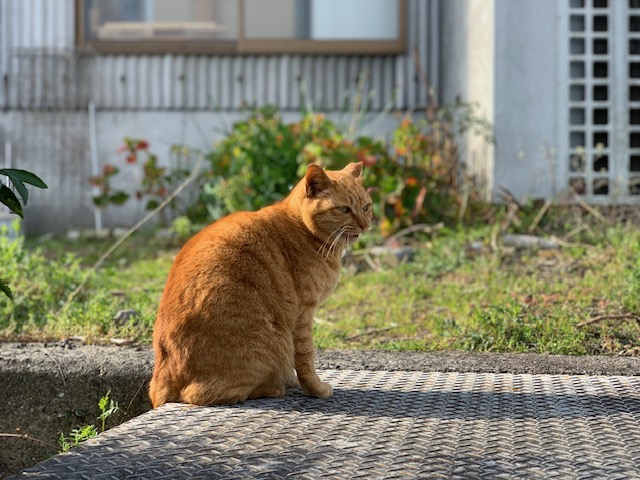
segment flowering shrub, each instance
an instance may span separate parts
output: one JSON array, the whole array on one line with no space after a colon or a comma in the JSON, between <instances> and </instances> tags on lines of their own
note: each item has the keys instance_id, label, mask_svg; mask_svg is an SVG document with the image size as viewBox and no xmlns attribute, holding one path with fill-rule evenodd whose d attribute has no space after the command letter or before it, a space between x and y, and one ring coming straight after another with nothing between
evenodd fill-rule
<instances>
[{"instance_id":1,"label":"flowering shrub","mask_svg":"<svg viewBox=\"0 0 640 480\"><path fill-rule=\"evenodd\" d=\"M147 140L125 137L122 145L116 151L124 156L125 164L132 166L141 165L141 176L137 170L132 170L138 181L138 188L132 193L138 201L146 200L145 209L150 210L155 209L168 194L170 190L177 181L185 177L190 172L179 168L170 171L166 168L158 166L158 157L149 150L150 145ZM112 183L121 170L117 166L107 163L104 167L101 175L89 177L90 183L99 188L99 193L93 197L94 204L101 209L111 204L116 205L124 205L132 195L123 190L115 190ZM176 153L179 147L174 147Z\"/></svg>"},{"instance_id":2,"label":"flowering shrub","mask_svg":"<svg viewBox=\"0 0 640 480\"><path fill-rule=\"evenodd\" d=\"M286 125L273 107L264 108L253 113L248 119L234 124L231 133L218 143L209 157L211 167L201 200L205 205L210 217L215 219L237 210L255 210L281 199L287 195L291 187L304 173L309 164L314 163L330 169L338 169L353 161L362 161L365 166L365 184L370 190L383 235L389 235L398 229L418 222L455 221L460 217L461 209L473 208L475 196L467 190L463 193L460 183L461 167L458 160L458 148L455 135L477 122L469 105L459 105L457 109L463 111L464 125L459 122L455 115L442 109L426 119L414 120L408 115L391 134L389 142L362 135L350 140L337 125L321 114L307 113L297 122Z\"/></svg>"},{"instance_id":3,"label":"flowering shrub","mask_svg":"<svg viewBox=\"0 0 640 480\"><path fill-rule=\"evenodd\" d=\"M470 105L459 105L452 109L429 110L425 118L416 120L407 115L390 134L388 141L363 135L351 139L333 122L321 114L306 112L299 121L286 124L273 106L254 111L247 119L235 123L227 136L218 142L207 156L209 167L203 177L198 199L190 204L187 214L193 223L206 223L238 210L256 210L282 199L304 173L308 165L314 163L330 169L339 169L353 161L362 161L366 167L364 181L374 199L374 213L380 223L381 234L386 237L401 228L417 223L455 222L481 204L469 184L464 185L456 135L471 127L479 127L490 133L491 127L475 116ZM179 170L169 171L157 166L157 157L149 152L149 143L139 139L126 138L120 150L128 164L137 164L144 153L143 175L136 198L147 198L147 209L154 208L167 193ZM102 189L94 199L98 206L123 203L129 198L126 193L111 189L111 178L119 172L115 166L107 165L101 176L92 178L92 183Z\"/></svg>"}]
</instances>

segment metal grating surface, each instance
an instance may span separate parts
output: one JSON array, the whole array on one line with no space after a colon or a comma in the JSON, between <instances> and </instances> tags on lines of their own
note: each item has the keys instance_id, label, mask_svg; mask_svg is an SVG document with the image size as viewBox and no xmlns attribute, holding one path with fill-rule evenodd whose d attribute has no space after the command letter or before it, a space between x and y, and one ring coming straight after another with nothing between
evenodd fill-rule
<instances>
[{"instance_id":1,"label":"metal grating surface","mask_svg":"<svg viewBox=\"0 0 640 480\"><path fill-rule=\"evenodd\" d=\"M327 400L310 399L293 389L285 398L250 401L238 406L200 407L172 404L147 413L105 433L66 454L59 455L21 473L17 478L102 479L144 478L163 479L196 478L449 478L540 478L623 479L640 478L640 377L608 377L410 372L324 371L320 376L334 385L334 397Z\"/></svg>"}]
</instances>

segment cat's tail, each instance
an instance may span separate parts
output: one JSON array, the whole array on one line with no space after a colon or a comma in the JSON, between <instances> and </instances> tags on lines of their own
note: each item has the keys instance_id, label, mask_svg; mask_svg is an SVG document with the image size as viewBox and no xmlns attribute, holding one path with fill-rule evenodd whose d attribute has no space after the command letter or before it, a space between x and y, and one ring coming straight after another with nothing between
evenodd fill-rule
<instances>
[{"instance_id":1,"label":"cat's tail","mask_svg":"<svg viewBox=\"0 0 640 480\"><path fill-rule=\"evenodd\" d=\"M161 378L161 375L157 375L155 371L151 380L149 388L149 395L153 408L157 408L166 403L175 402L179 401L180 391L170 387L174 384L170 380L168 381Z\"/></svg>"},{"instance_id":2,"label":"cat's tail","mask_svg":"<svg viewBox=\"0 0 640 480\"><path fill-rule=\"evenodd\" d=\"M168 363L168 359L166 353L163 348L156 349L156 357L153 375L149 387L149 396L154 409L166 403L173 402L180 402L180 397L181 387L171 373L171 369Z\"/></svg>"}]
</instances>

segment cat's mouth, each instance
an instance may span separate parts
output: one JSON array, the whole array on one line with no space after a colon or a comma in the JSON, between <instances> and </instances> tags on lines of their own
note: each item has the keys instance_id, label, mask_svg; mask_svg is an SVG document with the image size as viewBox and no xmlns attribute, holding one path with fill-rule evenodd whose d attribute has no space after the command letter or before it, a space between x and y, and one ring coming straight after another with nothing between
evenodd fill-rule
<instances>
[{"instance_id":1,"label":"cat's mouth","mask_svg":"<svg viewBox=\"0 0 640 480\"><path fill-rule=\"evenodd\" d=\"M348 243L353 243L359 238L359 234L345 234L346 239Z\"/></svg>"}]
</instances>

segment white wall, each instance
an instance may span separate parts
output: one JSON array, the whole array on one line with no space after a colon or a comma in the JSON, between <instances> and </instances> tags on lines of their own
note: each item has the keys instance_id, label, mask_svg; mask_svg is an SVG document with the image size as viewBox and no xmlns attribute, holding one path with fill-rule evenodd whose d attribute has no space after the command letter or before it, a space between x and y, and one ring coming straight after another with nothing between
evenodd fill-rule
<instances>
[{"instance_id":1,"label":"white wall","mask_svg":"<svg viewBox=\"0 0 640 480\"><path fill-rule=\"evenodd\" d=\"M557 180L555 154L558 149L559 138L558 111L560 88L566 88L558 80L559 25L557 0L528 0L524 1L496 0L495 79L494 119L496 128L497 145L495 152L495 177L494 190L502 184L519 197L550 197L555 193Z\"/></svg>"},{"instance_id":2,"label":"white wall","mask_svg":"<svg viewBox=\"0 0 640 480\"><path fill-rule=\"evenodd\" d=\"M504 186L520 199L546 197L553 195L556 180L555 163L552 157L558 143L557 107L558 81L558 6L556 0L448 0L442 4L442 16L441 93L446 103L457 99L478 104L483 115L495 125L496 146L488 145L480 139L469 139L467 154L470 171L486 183L492 199L499 200L499 187Z\"/></svg>"},{"instance_id":3,"label":"white wall","mask_svg":"<svg viewBox=\"0 0 640 480\"><path fill-rule=\"evenodd\" d=\"M494 24L495 0L449 0L441 4L441 77L439 82L443 104L450 105L458 101L474 104L476 113L494 123L494 86L495 82L494 59L494 48L495 28ZM460 141L463 148L462 154L470 175L480 187L485 189L489 198L494 184L494 146L475 135L465 135Z\"/></svg>"}]
</instances>

